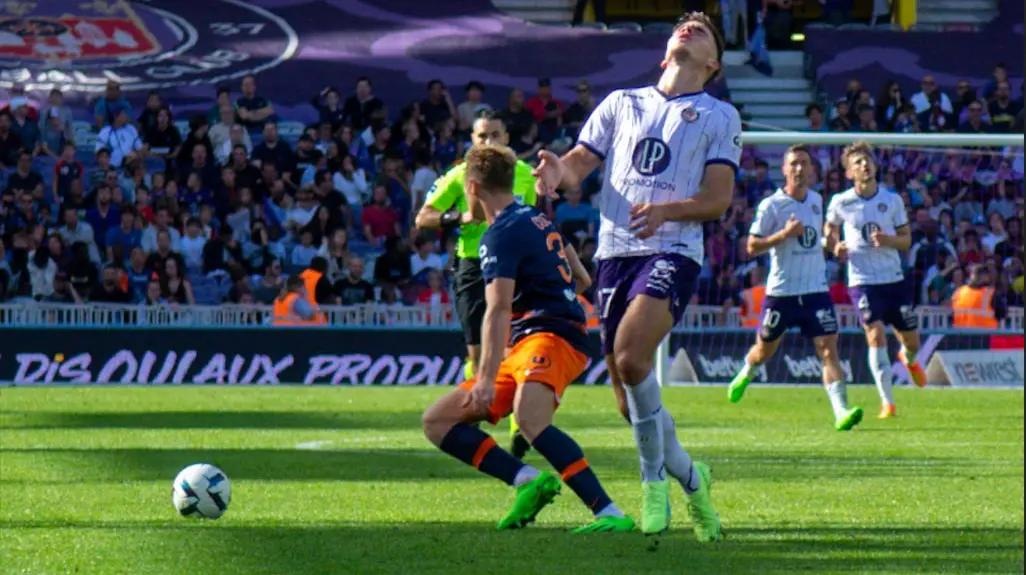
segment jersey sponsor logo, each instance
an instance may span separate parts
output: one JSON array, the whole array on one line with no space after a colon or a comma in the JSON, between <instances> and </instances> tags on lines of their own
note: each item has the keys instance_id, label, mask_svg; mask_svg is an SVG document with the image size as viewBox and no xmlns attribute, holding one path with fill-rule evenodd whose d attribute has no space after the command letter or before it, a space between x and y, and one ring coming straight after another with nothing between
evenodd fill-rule
<instances>
[{"instance_id":1,"label":"jersey sponsor logo","mask_svg":"<svg viewBox=\"0 0 1026 575\"><path fill-rule=\"evenodd\" d=\"M650 137L640 140L636 146L632 155L632 165L637 172L645 176L652 176L657 175L666 170L669 165L671 158L671 152L669 146L659 138Z\"/></svg>"},{"instance_id":2,"label":"jersey sponsor logo","mask_svg":"<svg viewBox=\"0 0 1026 575\"><path fill-rule=\"evenodd\" d=\"M5 61L0 73L0 88L9 88L15 83L22 83L30 90L47 90L58 87L84 92L102 92L109 80L118 81L126 91L158 89L182 85L217 84L271 68L292 57L298 48L298 36L285 20L252 2L241 0L211 0L207 2L183 2L176 0L118 1L95 0L90 2L7 2L0 10L0 60Z\"/></svg>"},{"instance_id":3,"label":"jersey sponsor logo","mask_svg":"<svg viewBox=\"0 0 1026 575\"><path fill-rule=\"evenodd\" d=\"M883 213L887 212L888 208L887 204L883 203L878 203L878 210L882 213Z\"/></svg>"},{"instance_id":4,"label":"jersey sponsor logo","mask_svg":"<svg viewBox=\"0 0 1026 575\"><path fill-rule=\"evenodd\" d=\"M699 118L700 114L693 106L689 104L682 109L681 114L681 118L686 122L690 123L694 122Z\"/></svg>"},{"instance_id":5,"label":"jersey sponsor logo","mask_svg":"<svg viewBox=\"0 0 1026 575\"><path fill-rule=\"evenodd\" d=\"M871 238L873 233L881 230L881 227L877 223L873 222L867 222L862 226L861 231L861 235L864 242L869 243L871 242Z\"/></svg>"},{"instance_id":6,"label":"jersey sponsor logo","mask_svg":"<svg viewBox=\"0 0 1026 575\"><path fill-rule=\"evenodd\" d=\"M659 259L654 262L647 281L646 287L663 292L668 292L673 284L673 275L677 270L676 265L672 262L667 260Z\"/></svg>"},{"instance_id":7,"label":"jersey sponsor logo","mask_svg":"<svg viewBox=\"0 0 1026 575\"><path fill-rule=\"evenodd\" d=\"M823 330L828 331L828 332L837 330L837 321L835 317L834 312L832 309L823 308L816 311L815 314L816 318Z\"/></svg>"},{"instance_id":8,"label":"jersey sponsor logo","mask_svg":"<svg viewBox=\"0 0 1026 575\"><path fill-rule=\"evenodd\" d=\"M806 249L810 249L815 247L818 239L818 232L815 227L805 226L802 235L797 238L800 246Z\"/></svg>"}]
</instances>

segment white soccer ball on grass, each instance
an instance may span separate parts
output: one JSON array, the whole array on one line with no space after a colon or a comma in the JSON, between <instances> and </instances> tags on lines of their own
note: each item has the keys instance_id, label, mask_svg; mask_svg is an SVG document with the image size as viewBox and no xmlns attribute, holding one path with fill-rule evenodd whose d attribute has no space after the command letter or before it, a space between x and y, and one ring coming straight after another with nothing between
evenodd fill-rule
<instances>
[{"instance_id":1,"label":"white soccer ball on grass","mask_svg":"<svg viewBox=\"0 0 1026 575\"><path fill-rule=\"evenodd\" d=\"M216 466L204 463L197 463L182 469L175 478L172 487L172 501L175 508L181 515L194 518L216 519L222 516L227 509L231 498L230 482L226 474Z\"/></svg>"}]
</instances>

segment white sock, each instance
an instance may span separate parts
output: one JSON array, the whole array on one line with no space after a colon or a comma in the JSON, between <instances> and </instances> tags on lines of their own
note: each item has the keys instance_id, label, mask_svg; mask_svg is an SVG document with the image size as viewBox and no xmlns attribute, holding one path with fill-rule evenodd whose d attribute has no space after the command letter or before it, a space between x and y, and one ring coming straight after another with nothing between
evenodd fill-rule
<instances>
[{"instance_id":1,"label":"white sock","mask_svg":"<svg viewBox=\"0 0 1026 575\"><path fill-rule=\"evenodd\" d=\"M889 405L894 405L892 386L892 368L886 347L869 347L868 353L869 365L875 381L882 403Z\"/></svg>"},{"instance_id":2,"label":"white sock","mask_svg":"<svg viewBox=\"0 0 1026 575\"><path fill-rule=\"evenodd\" d=\"M625 516L623 512L613 503L609 503L609 504L595 514L595 518L600 518L608 516L617 517L621 518Z\"/></svg>"},{"instance_id":3,"label":"white sock","mask_svg":"<svg viewBox=\"0 0 1026 575\"><path fill-rule=\"evenodd\" d=\"M514 487L518 487L527 483L535 479L539 474L538 470L530 465L524 465L517 473L514 479Z\"/></svg>"},{"instance_id":4,"label":"white sock","mask_svg":"<svg viewBox=\"0 0 1026 575\"><path fill-rule=\"evenodd\" d=\"M835 417L840 417L843 413L847 411L847 407L846 386L844 381L836 381L827 385L826 389Z\"/></svg>"},{"instance_id":5,"label":"white sock","mask_svg":"<svg viewBox=\"0 0 1026 575\"><path fill-rule=\"evenodd\" d=\"M676 435L675 423L673 418L665 408L661 412L664 441L664 459L667 472L679 482L687 494L694 493L699 487L699 477L694 471L690 455L680 444Z\"/></svg>"},{"instance_id":6,"label":"white sock","mask_svg":"<svg viewBox=\"0 0 1026 575\"><path fill-rule=\"evenodd\" d=\"M657 481L665 479L664 458L664 441L662 419L659 413L662 409L660 388L653 373L651 371L642 382L634 386L626 385L626 396L636 444L639 452L641 467L642 481Z\"/></svg>"},{"instance_id":7,"label":"white sock","mask_svg":"<svg viewBox=\"0 0 1026 575\"><path fill-rule=\"evenodd\" d=\"M741 370L740 374L745 378L750 378L753 372L756 370L758 366L751 364L746 358L744 365Z\"/></svg>"}]
</instances>

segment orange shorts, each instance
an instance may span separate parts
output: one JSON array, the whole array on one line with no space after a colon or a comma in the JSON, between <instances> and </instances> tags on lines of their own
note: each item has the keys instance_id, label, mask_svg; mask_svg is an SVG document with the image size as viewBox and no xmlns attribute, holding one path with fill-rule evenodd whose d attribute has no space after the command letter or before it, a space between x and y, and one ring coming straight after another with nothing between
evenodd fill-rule
<instances>
[{"instance_id":1,"label":"orange shorts","mask_svg":"<svg viewBox=\"0 0 1026 575\"><path fill-rule=\"evenodd\" d=\"M587 356L576 349L564 339L552 333L543 332L530 335L519 341L508 353L501 363L496 379L494 399L489 408L488 419L493 425L511 413L517 387L528 381L541 383L551 388L555 393L558 401L567 386L583 372L588 360ZM477 381L476 377L464 381L459 387L469 392Z\"/></svg>"}]
</instances>

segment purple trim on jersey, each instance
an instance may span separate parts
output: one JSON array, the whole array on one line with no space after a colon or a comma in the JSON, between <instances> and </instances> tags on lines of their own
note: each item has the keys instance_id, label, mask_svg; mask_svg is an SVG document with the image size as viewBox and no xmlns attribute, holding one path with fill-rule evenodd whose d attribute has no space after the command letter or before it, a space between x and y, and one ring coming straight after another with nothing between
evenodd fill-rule
<instances>
[{"instance_id":1,"label":"purple trim on jersey","mask_svg":"<svg viewBox=\"0 0 1026 575\"><path fill-rule=\"evenodd\" d=\"M705 164L707 166L713 164L724 164L729 166L734 169L735 174L739 171L739 167L736 163L731 160L724 158L715 158L706 161Z\"/></svg>"},{"instance_id":2,"label":"purple trim on jersey","mask_svg":"<svg viewBox=\"0 0 1026 575\"><path fill-rule=\"evenodd\" d=\"M680 98L694 96L702 94L705 92L705 89L694 92L685 93L674 96L670 96L661 91L658 87L653 86L653 89L662 96L668 101L671 101Z\"/></svg>"},{"instance_id":3,"label":"purple trim on jersey","mask_svg":"<svg viewBox=\"0 0 1026 575\"><path fill-rule=\"evenodd\" d=\"M680 254L665 253L641 256L619 257L599 260L596 280L598 304L601 315L601 330L603 353L607 355L613 353L616 332L629 304L637 295L642 294L658 299L669 299L673 325L679 322L695 289L701 266L693 260Z\"/></svg>"},{"instance_id":4,"label":"purple trim on jersey","mask_svg":"<svg viewBox=\"0 0 1026 575\"><path fill-rule=\"evenodd\" d=\"M578 143L587 149L602 160L605 160L606 155L599 151L596 147L589 143L584 141L578 141Z\"/></svg>"}]
</instances>

